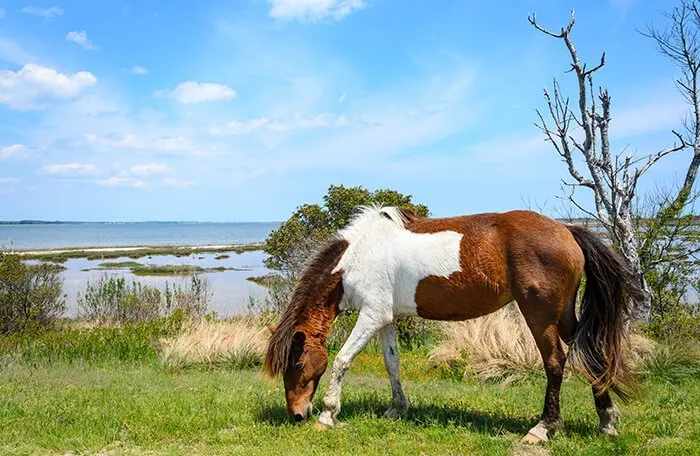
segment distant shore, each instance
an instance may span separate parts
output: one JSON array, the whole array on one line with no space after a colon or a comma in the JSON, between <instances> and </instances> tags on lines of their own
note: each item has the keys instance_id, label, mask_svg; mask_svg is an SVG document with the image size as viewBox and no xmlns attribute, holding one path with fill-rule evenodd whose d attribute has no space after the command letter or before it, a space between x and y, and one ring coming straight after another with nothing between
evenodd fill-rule
<instances>
[{"instance_id":1,"label":"distant shore","mask_svg":"<svg viewBox=\"0 0 700 456\"><path fill-rule=\"evenodd\" d=\"M164 255L185 256L195 253L225 253L229 252L238 253L263 250L264 242L255 242L244 244L204 245L166 245L144 246L121 246L99 247L74 247L39 249L17 249L11 251L29 259L56 262L63 262L72 258L101 259L110 259L123 257L138 258L156 255Z\"/></svg>"}]
</instances>

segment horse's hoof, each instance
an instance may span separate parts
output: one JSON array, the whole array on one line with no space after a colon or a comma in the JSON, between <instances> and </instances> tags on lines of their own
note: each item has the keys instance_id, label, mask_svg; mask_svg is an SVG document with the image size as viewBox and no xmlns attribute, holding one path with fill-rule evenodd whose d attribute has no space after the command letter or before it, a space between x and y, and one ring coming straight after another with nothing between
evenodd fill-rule
<instances>
[{"instance_id":1,"label":"horse's hoof","mask_svg":"<svg viewBox=\"0 0 700 456\"><path fill-rule=\"evenodd\" d=\"M612 436L617 436L619 435L617 430L611 425L606 425L608 426L603 426L599 427L599 432L605 435Z\"/></svg>"},{"instance_id":2,"label":"horse's hoof","mask_svg":"<svg viewBox=\"0 0 700 456\"><path fill-rule=\"evenodd\" d=\"M326 428L331 427L333 427L336 423L332 416L331 417L331 413L327 411L323 411L319 417L318 422L318 424L325 426Z\"/></svg>"},{"instance_id":3,"label":"horse's hoof","mask_svg":"<svg viewBox=\"0 0 700 456\"><path fill-rule=\"evenodd\" d=\"M324 431L329 429L331 427L329 426L319 422L316 422L314 425L314 429L318 431Z\"/></svg>"},{"instance_id":4,"label":"horse's hoof","mask_svg":"<svg viewBox=\"0 0 700 456\"><path fill-rule=\"evenodd\" d=\"M406 410L393 407L391 407L383 414L384 418L393 420L400 419L404 416Z\"/></svg>"},{"instance_id":5,"label":"horse's hoof","mask_svg":"<svg viewBox=\"0 0 700 456\"><path fill-rule=\"evenodd\" d=\"M521 440L522 443L539 444L544 443L548 441L548 431L546 426L540 421L536 426L531 429Z\"/></svg>"},{"instance_id":6,"label":"horse's hoof","mask_svg":"<svg viewBox=\"0 0 700 456\"><path fill-rule=\"evenodd\" d=\"M521 442L529 444L542 444L548 441L547 437L543 439L530 433L526 434L521 440Z\"/></svg>"}]
</instances>

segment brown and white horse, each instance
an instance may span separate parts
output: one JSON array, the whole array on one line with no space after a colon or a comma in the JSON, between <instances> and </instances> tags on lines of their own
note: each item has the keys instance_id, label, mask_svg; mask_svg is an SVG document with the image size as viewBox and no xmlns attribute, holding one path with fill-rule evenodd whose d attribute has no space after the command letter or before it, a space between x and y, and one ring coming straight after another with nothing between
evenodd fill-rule
<instances>
[{"instance_id":1,"label":"brown and white horse","mask_svg":"<svg viewBox=\"0 0 700 456\"><path fill-rule=\"evenodd\" d=\"M356 325L336 357L319 422L329 426L334 425L340 410L341 382L354 357L378 334L392 389L392 403L385 416L401 417L409 406L399 379L399 360L393 322L396 316L412 315L434 320L464 320L486 315L515 300L523 314L543 359L548 383L540 422L523 438L528 441L547 441L560 425L559 393L566 357L561 340L568 345L573 364L591 381L601 432L614 435L619 412L607 391L613 390L624 400L626 390L633 387L633 378L625 360L622 347L629 299L637 298L639 291L627 265L593 233L580 227L568 226L528 210L433 219L416 217L399 207L363 207L351 223L321 248L308 263L288 305L269 341L264 368L269 376L283 375L288 413L300 422L311 414L311 401L327 365L326 339L336 315L345 308L359 311ZM584 270L587 279L578 322L575 307L577 292Z\"/></svg>"}]
</instances>

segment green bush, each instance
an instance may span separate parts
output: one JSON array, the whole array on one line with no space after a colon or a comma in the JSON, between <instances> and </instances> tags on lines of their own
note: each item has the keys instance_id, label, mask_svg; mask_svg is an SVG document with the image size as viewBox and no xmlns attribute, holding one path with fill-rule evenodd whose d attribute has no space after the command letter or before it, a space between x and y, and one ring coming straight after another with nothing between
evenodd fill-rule
<instances>
[{"instance_id":1,"label":"green bush","mask_svg":"<svg viewBox=\"0 0 700 456\"><path fill-rule=\"evenodd\" d=\"M104 275L95 283L88 282L84 293L78 295L78 307L80 317L88 320L121 325L127 325L142 322L151 322L163 316L167 316L178 311L191 320L200 320L206 312L211 295L209 289L208 283L205 278L193 276L186 287L166 283L164 291L152 286L146 285L136 281L128 282L122 277L110 275Z\"/></svg>"},{"instance_id":2,"label":"green bush","mask_svg":"<svg viewBox=\"0 0 700 456\"><path fill-rule=\"evenodd\" d=\"M412 203L412 195L405 195L390 189L370 191L362 187L348 187L331 185L323 199L323 205L307 204L301 206L278 229L271 232L265 242L264 251L269 255L264 264L271 269L300 271L309 254L329 235L347 225L358 206L378 203L389 206L397 206L411 209L419 216L428 216L428 209L425 205Z\"/></svg>"},{"instance_id":3,"label":"green bush","mask_svg":"<svg viewBox=\"0 0 700 456\"><path fill-rule=\"evenodd\" d=\"M20 332L30 330L37 330L50 327L65 310L65 296L62 291L62 281L59 276L60 269L48 264L28 265L22 262L19 256L15 254L0 252L0 333L5 334Z\"/></svg>"},{"instance_id":4,"label":"green bush","mask_svg":"<svg viewBox=\"0 0 700 456\"><path fill-rule=\"evenodd\" d=\"M649 322L644 325L645 332L656 339L664 341L675 342L682 340L686 341L691 340L700 341L700 307L686 304L678 303L673 305L657 306L651 314Z\"/></svg>"}]
</instances>

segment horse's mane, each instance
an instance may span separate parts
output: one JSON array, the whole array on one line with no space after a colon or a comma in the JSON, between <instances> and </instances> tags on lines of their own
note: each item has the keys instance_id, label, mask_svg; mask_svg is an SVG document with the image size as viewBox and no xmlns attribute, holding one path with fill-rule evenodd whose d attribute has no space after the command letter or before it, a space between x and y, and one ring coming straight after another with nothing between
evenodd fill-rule
<instances>
[{"instance_id":1,"label":"horse's mane","mask_svg":"<svg viewBox=\"0 0 700 456\"><path fill-rule=\"evenodd\" d=\"M309 307L318 304L320 299L328 292L328 283L331 279L332 271L348 246L348 241L338 237L334 237L326 242L308 262L303 271L299 282L294 291L291 299L270 339L263 368L269 376L274 377L284 372L288 365L294 333Z\"/></svg>"}]
</instances>

